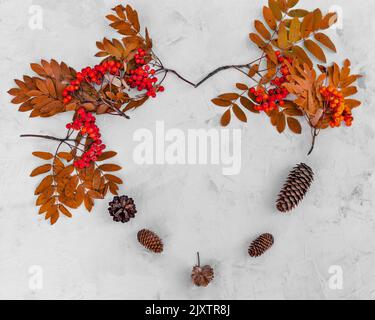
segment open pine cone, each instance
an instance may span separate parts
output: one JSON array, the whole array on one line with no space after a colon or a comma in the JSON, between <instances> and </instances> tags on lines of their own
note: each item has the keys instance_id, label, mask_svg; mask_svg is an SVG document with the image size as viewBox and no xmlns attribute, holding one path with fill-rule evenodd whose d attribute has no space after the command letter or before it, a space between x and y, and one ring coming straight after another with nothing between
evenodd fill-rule
<instances>
[{"instance_id":1,"label":"open pine cone","mask_svg":"<svg viewBox=\"0 0 375 320\"><path fill-rule=\"evenodd\" d=\"M114 221L119 222L125 223L130 221L130 219L135 217L135 215L137 212L136 207L132 198L130 198L127 196L115 196L112 202L109 203L110 208L109 206L108 210Z\"/></svg>"},{"instance_id":2,"label":"open pine cone","mask_svg":"<svg viewBox=\"0 0 375 320\"><path fill-rule=\"evenodd\" d=\"M137 236L139 243L147 249L155 253L161 253L163 252L164 246L162 241L158 235L151 231L146 229L142 229L144 230L139 231Z\"/></svg>"},{"instance_id":3,"label":"open pine cone","mask_svg":"<svg viewBox=\"0 0 375 320\"><path fill-rule=\"evenodd\" d=\"M196 266L193 268L191 277L194 284L199 287L207 287L209 284L214 278L214 271L212 267L207 265L207 266L202 267Z\"/></svg>"},{"instance_id":4,"label":"open pine cone","mask_svg":"<svg viewBox=\"0 0 375 320\"><path fill-rule=\"evenodd\" d=\"M292 170L283 188L279 194L276 206L279 211L283 213L290 211L295 208L304 197L308 191L312 183L314 178L314 174L311 168L305 164L301 163Z\"/></svg>"},{"instance_id":5,"label":"open pine cone","mask_svg":"<svg viewBox=\"0 0 375 320\"><path fill-rule=\"evenodd\" d=\"M264 234L263 234L254 241L253 241L248 250L249 255L252 257L259 257L262 255L269 249L273 246L274 242L274 238L271 234L267 233L266 233Z\"/></svg>"},{"instance_id":6,"label":"open pine cone","mask_svg":"<svg viewBox=\"0 0 375 320\"><path fill-rule=\"evenodd\" d=\"M198 263L199 264L195 266L192 271L191 277L193 284L199 287L207 287L209 284L214 278L214 271L212 267L208 265L201 267L200 262L200 258L199 253L197 253Z\"/></svg>"}]
</instances>

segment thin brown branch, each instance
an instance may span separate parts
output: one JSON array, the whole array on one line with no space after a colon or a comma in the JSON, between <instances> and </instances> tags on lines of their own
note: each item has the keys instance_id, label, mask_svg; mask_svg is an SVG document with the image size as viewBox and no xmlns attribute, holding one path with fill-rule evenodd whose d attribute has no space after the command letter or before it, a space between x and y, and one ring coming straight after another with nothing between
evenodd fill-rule
<instances>
[{"instance_id":1,"label":"thin brown branch","mask_svg":"<svg viewBox=\"0 0 375 320\"><path fill-rule=\"evenodd\" d=\"M162 68L157 71L157 73L160 72L164 71L166 74L171 73L175 75L181 80L195 88L196 86L197 85L192 82L188 80L182 76L176 71L175 70L162 67Z\"/></svg>"},{"instance_id":2,"label":"thin brown branch","mask_svg":"<svg viewBox=\"0 0 375 320\"><path fill-rule=\"evenodd\" d=\"M232 69L236 69L236 70L244 68L250 69L252 65L261 60L263 58L259 58L247 64L237 65L228 65L220 67L216 69L211 72L195 85L195 88L197 88L200 86L209 79L219 73L226 70Z\"/></svg>"},{"instance_id":3,"label":"thin brown branch","mask_svg":"<svg viewBox=\"0 0 375 320\"><path fill-rule=\"evenodd\" d=\"M318 138L319 132L317 128L314 128L313 132L312 133L312 144L310 149L308 153L308 156L311 155L315 147L316 140L317 136Z\"/></svg>"},{"instance_id":4,"label":"thin brown branch","mask_svg":"<svg viewBox=\"0 0 375 320\"><path fill-rule=\"evenodd\" d=\"M28 134L27 134L20 135L21 138L38 138L50 140L55 141L62 142L64 143L66 141L76 141L72 139L63 138L59 138L47 135Z\"/></svg>"}]
</instances>

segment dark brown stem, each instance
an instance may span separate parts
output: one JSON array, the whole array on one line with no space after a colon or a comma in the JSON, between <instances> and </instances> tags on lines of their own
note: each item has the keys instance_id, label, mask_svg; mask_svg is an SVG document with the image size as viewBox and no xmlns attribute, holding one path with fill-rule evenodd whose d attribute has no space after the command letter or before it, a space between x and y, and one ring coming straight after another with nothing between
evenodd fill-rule
<instances>
[{"instance_id":1,"label":"dark brown stem","mask_svg":"<svg viewBox=\"0 0 375 320\"><path fill-rule=\"evenodd\" d=\"M59 138L51 136L45 135L27 134L26 134L19 136L22 138L38 138L50 140L55 141L61 142L70 141L74 141L76 140L64 138Z\"/></svg>"},{"instance_id":2,"label":"dark brown stem","mask_svg":"<svg viewBox=\"0 0 375 320\"><path fill-rule=\"evenodd\" d=\"M125 118L129 120L131 118L127 115L122 111L114 106L109 102L108 103L107 99L101 97L101 101L105 104L113 111L117 113L117 115Z\"/></svg>"},{"instance_id":3,"label":"dark brown stem","mask_svg":"<svg viewBox=\"0 0 375 320\"><path fill-rule=\"evenodd\" d=\"M200 267L201 263L200 262L200 255L198 251L197 254L197 259L198 265L196 266Z\"/></svg>"},{"instance_id":4,"label":"dark brown stem","mask_svg":"<svg viewBox=\"0 0 375 320\"><path fill-rule=\"evenodd\" d=\"M308 154L308 156L311 155L315 147L316 139L318 135L318 131L315 127L312 134L313 139L312 137L312 145L310 150Z\"/></svg>"},{"instance_id":5,"label":"dark brown stem","mask_svg":"<svg viewBox=\"0 0 375 320\"><path fill-rule=\"evenodd\" d=\"M200 81L196 84L191 81L188 80L182 76L176 71L172 69L167 68L166 69L160 61L160 65L156 65L161 68L157 70L157 73L163 72L168 73L172 73L178 77L178 78L191 86L195 88L197 88L200 86L209 79L218 73L229 69L235 69L238 71L245 73L245 72L241 70L241 69L245 68L250 69L253 64L264 58L262 57L261 57L247 64L235 65L229 65L220 67L214 70L206 76Z\"/></svg>"},{"instance_id":6,"label":"dark brown stem","mask_svg":"<svg viewBox=\"0 0 375 320\"><path fill-rule=\"evenodd\" d=\"M190 85L195 88L197 86L194 83L188 80L182 76L176 71L172 69L164 68L163 66L163 68L159 70L159 72L164 71L166 74L170 72L171 73L175 75L180 79L186 83Z\"/></svg>"},{"instance_id":7,"label":"dark brown stem","mask_svg":"<svg viewBox=\"0 0 375 320\"><path fill-rule=\"evenodd\" d=\"M253 64L256 62L261 60L261 58L259 58L247 64L239 65L229 65L220 67L214 70L205 77L195 85L195 88L197 88L200 86L209 79L218 73L223 71L231 69L235 69L237 70L243 68L250 68L252 64Z\"/></svg>"}]
</instances>

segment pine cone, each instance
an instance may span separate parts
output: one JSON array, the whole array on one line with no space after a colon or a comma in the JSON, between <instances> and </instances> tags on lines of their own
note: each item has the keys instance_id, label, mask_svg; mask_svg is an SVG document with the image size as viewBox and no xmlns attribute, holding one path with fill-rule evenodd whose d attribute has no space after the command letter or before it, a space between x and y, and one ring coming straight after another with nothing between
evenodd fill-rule
<instances>
[{"instance_id":1,"label":"pine cone","mask_svg":"<svg viewBox=\"0 0 375 320\"><path fill-rule=\"evenodd\" d=\"M122 197L115 196L112 202L109 203L110 208L109 206L108 210L114 221L119 222L125 223L130 221L130 219L135 217L135 215L137 212L133 199L126 196L120 196Z\"/></svg>"},{"instance_id":2,"label":"pine cone","mask_svg":"<svg viewBox=\"0 0 375 320\"><path fill-rule=\"evenodd\" d=\"M150 230L144 229L140 231L139 231L137 236L139 243L145 247L147 249L155 253L159 253L163 252L163 243L159 236Z\"/></svg>"},{"instance_id":3,"label":"pine cone","mask_svg":"<svg viewBox=\"0 0 375 320\"><path fill-rule=\"evenodd\" d=\"M305 164L301 163L296 167L292 170L285 184L278 197L277 203L276 207L280 212L285 213L295 208L304 197L308 191L312 183L314 178L314 174L311 168Z\"/></svg>"},{"instance_id":4,"label":"pine cone","mask_svg":"<svg viewBox=\"0 0 375 320\"><path fill-rule=\"evenodd\" d=\"M209 284L214 278L214 271L212 267L208 265L203 267L196 266L193 268L191 277L194 284L199 287L207 287Z\"/></svg>"},{"instance_id":5,"label":"pine cone","mask_svg":"<svg viewBox=\"0 0 375 320\"><path fill-rule=\"evenodd\" d=\"M252 257L259 257L262 255L269 249L273 246L274 242L274 237L270 234L267 233L263 234L254 241L253 241L248 250L249 255Z\"/></svg>"}]
</instances>

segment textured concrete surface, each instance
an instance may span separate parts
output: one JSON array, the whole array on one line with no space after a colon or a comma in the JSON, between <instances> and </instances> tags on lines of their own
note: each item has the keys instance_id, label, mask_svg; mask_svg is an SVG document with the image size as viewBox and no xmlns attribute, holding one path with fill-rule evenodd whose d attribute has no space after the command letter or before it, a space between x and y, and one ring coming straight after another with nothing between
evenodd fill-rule
<instances>
[{"instance_id":1,"label":"textured concrete surface","mask_svg":"<svg viewBox=\"0 0 375 320\"><path fill-rule=\"evenodd\" d=\"M242 170L238 176L222 176L221 166L140 166L134 163L132 153L137 144L131 138L138 128L154 129L156 120L164 120L167 128L194 129L219 128L220 110L212 106L209 100L219 93L228 91L242 77L232 70L221 74L198 90L194 90L170 75L166 82L167 92L130 115L131 121L103 116L99 121L106 144L112 149L120 151L116 161L125 168L121 173L126 182L121 191L135 199L139 213L136 219L127 225L113 224L106 211L108 199L98 204L91 215L82 210L76 211L72 220L63 219L53 228L37 215L33 191L38 181L27 176L39 162L30 155L35 150L55 150L53 143L35 140L22 141L17 137L22 133L63 134L70 115L60 115L52 119L29 119L27 114L18 113L5 92L13 85L11 80L29 72L28 63L50 58L64 61L76 68L95 64L95 40L114 36L103 18L117 1L89 0L66 0L62 1L38 0L0 0L0 7L0 200L0 298L55 299L206 299L375 299L375 221L373 208L375 199L375 144L374 109L371 102L374 97L374 43L371 37L375 30L375 22L369 12L375 11L375 1L369 0L354 2L349 0L323 1L300 1L307 7L319 6L328 10L334 3L343 11L343 28L331 31L339 51L336 62L350 56L356 71L363 73L360 97L365 104L355 112L355 122L352 128L324 132L319 138L317 148L310 158L305 157L310 143L309 129L305 126L303 135L277 134L266 118L249 115L249 124L232 123L232 128L242 128ZM247 41L252 21L260 17L262 1L238 0L160 0L156 1L132 0L131 4L139 11L142 25L147 25L154 39L155 49L168 67L175 68L194 81L218 66L225 64L248 62L260 53ZM316 171L316 181L303 204L291 215L281 216L274 211L274 200L289 170L303 160ZM216 280L205 290L193 288L188 277L198 249L204 263L211 263L216 271ZM164 238L166 245L165 253L157 258L138 246L135 232L144 227L152 228ZM246 255L249 241L264 231L273 233L276 241L273 249L259 260L252 260ZM28 27L31 5L41 6L43 13L43 30L33 30ZM339 266L343 272L343 290L332 290L329 286L331 266ZM31 285L36 270L43 270L43 288L39 290Z\"/></svg>"}]
</instances>

